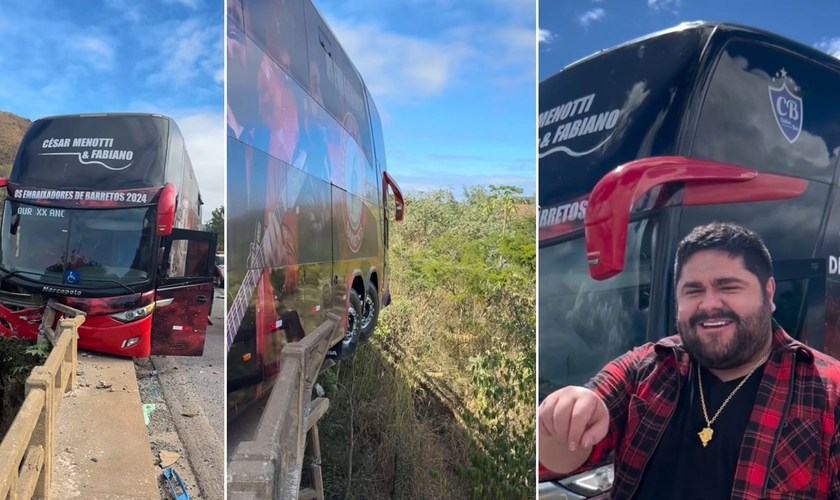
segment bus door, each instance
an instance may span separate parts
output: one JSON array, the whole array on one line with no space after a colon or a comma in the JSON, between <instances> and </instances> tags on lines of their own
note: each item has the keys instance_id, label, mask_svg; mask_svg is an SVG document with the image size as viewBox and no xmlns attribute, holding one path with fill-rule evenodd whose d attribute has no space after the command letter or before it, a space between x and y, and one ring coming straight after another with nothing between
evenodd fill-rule
<instances>
[{"instance_id":1,"label":"bus door","mask_svg":"<svg viewBox=\"0 0 840 500\"><path fill-rule=\"evenodd\" d=\"M156 308L153 314L152 327L151 355L199 356L203 355L208 320L214 297L213 273L217 239L217 233L179 229L173 229L171 235L163 238L156 290Z\"/></svg>"}]
</instances>

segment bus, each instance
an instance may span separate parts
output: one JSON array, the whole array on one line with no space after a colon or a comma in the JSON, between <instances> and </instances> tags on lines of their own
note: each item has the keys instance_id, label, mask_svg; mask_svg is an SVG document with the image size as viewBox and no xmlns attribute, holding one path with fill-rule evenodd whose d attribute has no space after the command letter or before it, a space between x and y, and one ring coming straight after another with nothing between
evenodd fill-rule
<instances>
[{"instance_id":1,"label":"bus","mask_svg":"<svg viewBox=\"0 0 840 500\"><path fill-rule=\"evenodd\" d=\"M840 204L838 200L840 137L840 61L811 47L759 29L727 23L692 22L646 36L577 61L539 84L539 400L563 386L584 384L608 362L636 346L675 334L674 261L677 245L694 227L715 221L735 222L761 234L773 258L777 308L773 318L792 336L829 356L840 357L840 277L837 270L840 245ZM564 477L540 466L540 498L607 498L614 475L623 473L606 463Z\"/></svg>"},{"instance_id":2,"label":"bus","mask_svg":"<svg viewBox=\"0 0 840 500\"><path fill-rule=\"evenodd\" d=\"M51 301L82 311L87 316L79 331L79 348L118 356L140 358L156 355L202 356L213 293L212 268L217 235L199 231L202 203L198 185L181 132L173 119L159 114L116 113L66 115L43 118L33 122L21 141L9 178L0 180L6 188L0 239L0 335L37 340L45 308Z\"/></svg>"},{"instance_id":3,"label":"bus","mask_svg":"<svg viewBox=\"0 0 840 500\"><path fill-rule=\"evenodd\" d=\"M388 248L389 222L404 220L404 199L399 187L387 169L381 118L366 84L311 0L228 0L227 53L228 180L227 287L228 411L232 418L270 391L280 370L280 353L285 345L299 340L325 322L330 311L342 319L327 357L333 360L346 359L373 333L381 308L390 305Z\"/></svg>"}]
</instances>

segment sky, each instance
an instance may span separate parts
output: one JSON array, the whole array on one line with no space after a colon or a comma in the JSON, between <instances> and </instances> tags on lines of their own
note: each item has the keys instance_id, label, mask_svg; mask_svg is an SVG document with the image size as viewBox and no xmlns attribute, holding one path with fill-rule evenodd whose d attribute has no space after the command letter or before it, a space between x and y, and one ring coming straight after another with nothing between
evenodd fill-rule
<instances>
[{"instance_id":1,"label":"sky","mask_svg":"<svg viewBox=\"0 0 840 500\"><path fill-rule=\"evenodd\" d=\"M539 15L539 81L547 78L569 64L592 54L638 37L688 21L722 21L743 24L775 33L840 56L840 25L836 22L840 15L840 3L832 0L815 0L804 4L800 2L770 0L541 0Z\"/></svg>"},{"instance_id":2,"label":"sky","mask_svg":"<svg viewBox=\"0 0 840 500\"><path fill-rule=\"evenodd\" d=\"M511 185L522 187L526 196L535 194L536 162L535 134L536 98L536 8L533 0L355 0L315 0L316 5L363 77L382 116L388 168L404 192L452 188L457 196L465 185Z\"/></svg>"},{"instance_id":3,"label":"sky","mask_svg":"<svg viewBox=\"0 0 840 500\"><path fill-rule=\"evenodd\" d=\"M1 0L0 9L0 109L32 120L49 115L100 112L153 112L168 115L176 121L185 137L186 146L195 170L204 202L203 217L209 221L212 210L224 204L225 129L224 124L224 0L87 0L82 2L59 0Z\"/></svg>"}]
</instances>

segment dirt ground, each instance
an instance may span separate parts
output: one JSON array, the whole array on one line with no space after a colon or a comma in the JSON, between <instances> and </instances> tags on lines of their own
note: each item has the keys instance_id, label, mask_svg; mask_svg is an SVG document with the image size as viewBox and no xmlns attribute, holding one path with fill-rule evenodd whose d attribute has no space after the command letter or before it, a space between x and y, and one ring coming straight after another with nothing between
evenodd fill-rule
<instances>
[{"instance_id":1,"label":"dirt ground","mask_svg":"<svg viewBox=\"0 0 840 500\"><path fill-rule=\"evenodd\" d=\"M171 466L181 477L191 499L202 500L202 496L182 443L175 428L173 419L162 393L155 369L149 359L135 360L137 377L141 400L143 404L154 404L155 408L150 417L150 424L148 428L152 452L159 473L158 482L161 499L174 499L160 465L160 451L167 451L177 453L182 456Z\"/></svg>"}]
</instances>

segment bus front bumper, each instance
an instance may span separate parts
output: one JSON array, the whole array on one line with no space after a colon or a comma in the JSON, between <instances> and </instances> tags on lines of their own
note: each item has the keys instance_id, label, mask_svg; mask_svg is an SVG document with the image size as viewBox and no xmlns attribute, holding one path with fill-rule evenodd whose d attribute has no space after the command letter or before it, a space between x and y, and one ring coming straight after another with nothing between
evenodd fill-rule
<instances>
[{"instance_id":1,"label":"bus front bumper","mask_svg":"<svg viewBox=\"0 0 840 500\"><path fill-rule=\"evenodd\" d=\"M85 321L79 329L79 348L123 357L148 358L151 352L151 342L152 314L139 320L128 323L123 323L107 316L88 316Z\"/></svg>"},{"instance_id":2,"label":"bus front bumper","mask_svg":"<svg viewBox=\"0 0 840 500\"><path fill-rule=\"evenodd\" d=\"M151 338L152 316L148 316L139 320L128 323L123 323L106 315L87 315L84 322L79 328L78 348L87 350L124 357L145 358L151 354ZM43 309L30 309L18 311L13 311L0 304L0 336L21 338L35 342L37 340L42 317Z\"/></svg>"}]
</instances>

